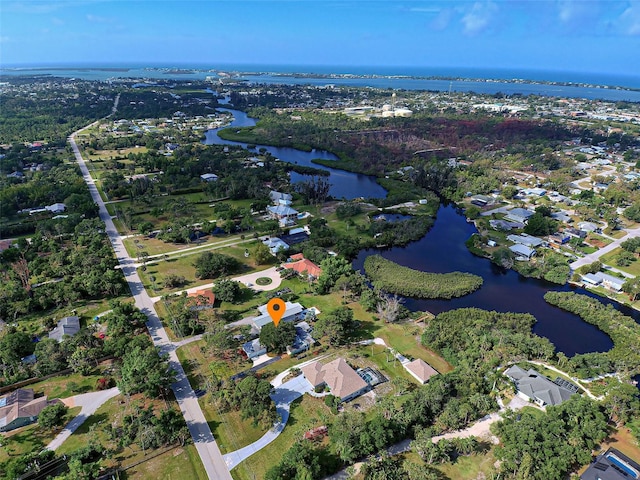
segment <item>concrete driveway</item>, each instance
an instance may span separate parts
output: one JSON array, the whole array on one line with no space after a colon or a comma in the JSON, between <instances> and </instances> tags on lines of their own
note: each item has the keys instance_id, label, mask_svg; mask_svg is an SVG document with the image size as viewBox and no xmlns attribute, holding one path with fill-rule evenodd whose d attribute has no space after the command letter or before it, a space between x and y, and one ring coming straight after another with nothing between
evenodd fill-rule
<instances>
[{"instance_id":1,"label":"concrete driveway","mask_svg":"<svg viewBox=\"0 0 640 480\"><path fill-rule=\"evenodd\" d=\"M301 375L284 383L275 389L271 396L276 404L276 409L281 420L275 423L273 427L258 440L252 444L223 456L229 470L233 469L237 465L250 456L263 448L276 439L280 433L284 430L289 417L290 406L292 402L306 393L312 390L311 384Z\"/></svg>"},{"instance_id":2,"label":"concrete driveway","mask_svg":"<svg viewBox=\"0 0 640 480\"><path fill-rule=\"evenodd\" d=\"M58 435L45 448L51 450L55 450L79 427L80 427L89 416L94 414L98 408L108 400L116 396L120 393L117 386L107 390L82 394L62 399L62 402L70 408L80 406L82 407L80 413L70 421Z\"/></svg>"},{"instance_id":3,"label":"concrete driveway","mask_svg":"<svg viewBox=\"0 0 640 480\"><path fill-rule=\"evenodd\" d=\"M233 279L246 285L251 283L251 288L257 291L270 291L279 287L282 281L280 274L276 269L276 266L262 271L254 272L246 275L235 277ZM256 280L262 277L266 277L271 279L272 283L263 286L256 284Z\"/></svg>"}]
</instances>

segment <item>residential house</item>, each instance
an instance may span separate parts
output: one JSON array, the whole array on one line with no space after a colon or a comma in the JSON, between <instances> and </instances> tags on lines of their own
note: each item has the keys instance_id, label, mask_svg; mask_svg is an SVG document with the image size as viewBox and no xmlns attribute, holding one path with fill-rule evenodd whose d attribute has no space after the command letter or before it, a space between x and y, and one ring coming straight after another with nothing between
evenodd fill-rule
<instances>
[{"instance_id":1,"label":"residential house","mask_svg":"<svg viewBox=\"0 0 640 480\"><path fill-rule=\"evenodd\" d=\"M438 374L436 370L427 363L421 359L417 359L410 362L403 363L403 367L419 382L422 384L426 384L431 377Z\"/></svg>"},{"instance_id":2,"label":"residential house","mask_svg":"<svg viewBox=\"0 0 640 480\"><path fill-rule=\"evenodd\" d=\"M614 448L609 448L606 452L597 456L595 460L589 467L580 477L581 480L623 480L640 479L640 464L618 450Z\"/></svg>"},{"instance_id":3,"label":"residential house","mask_svg":"<svg viewBox=\"0 0 640 480\"><path fill-rule=\"evenodd\" d=\"M484 207L488 205L492 205L495 201L494 198L486 195L477 194L470 197L471 203L475 205L480 207Z\"/></svg>"},{"instance_id":4,"label":"residential house","mask_svg":"<svg viewBox=\"0 0 640 480\"><path fill-rule=\"evenodd\" d=\"M272 202L276 205L290 206L292 203L292 195L276 191L271 191L269 195Z\"/></svg>"},{"instance_id":5,"label":"residential house","mask_svg":"<svg viewBox=\"0 0 640 480\"><path fill-rule=\"evenodd\" d=\"M511 379L515 384L519 396L525 400L534 402L541 406L553 405L557 405L569 399L575 392L550 380L533 369L526 371L516 365L513 365L505 371L505 375Z\"/></svg>"},{"instance_id":6,"label":"residential house","mask_svg":"<svg viewBox=\"0 0 640 480\"><path fill-rule=\"evenodd\" d=\"M546 245L543 239L523 233L519 235L508 235L507 238L510 241L514 243L523 245L534 248Z\"/></svg>"},{"instance_id":7,"label":"residential house","mask_svg":"<svg viewBox=\"0 0 640 480\"><path fill-rule=\"evenodd\" d=\"M243 344L242 349L250 360L251 359L258 357L267 353L266 347L262 346L258 338L254 339L254 340L247 342Z\"/></svg>"},{"instance_id":8,"label":"residential house","mask_svg":"<svg viewBox=\"0 0 640 480\"><path fill-rule=\"evenodd\" d=\"M553 246L557 247L565 244L568 243L571 238L571 236L563 232L557 232L553 234L548 236L548 241L551 246Z\"/></svg>"},{"instance_id":9,"label":"residential house","mask_svg":"<svg viewBox=\"0 0 640 480\"><path fill-rule=\"evenodd\" d=\"M216 298L215 294L212 290L208 289L200 289L187 295L189 299L194 299L191 302L190 310L200 310L209 309L213 308Z\"/></svg>"},{"instance_id":10,"label":"residential house","mask_svg":"<svg viewBox=\"0 0 640 480\"><path fill-rule=\"evenodd\" d=\"M306 273L310 279L315 280L321 275L322 271L316 264L309 260L305 258L303 254L301 253L290 257L291 262L283 263L283 267L287 269L291 269L301 274Z\"/></svg>"},{"instance_id":11,"label":"residential house","mask_svg":"<svg viewBox=\"0 0 640 480\"><path fill-rule=\"evenodd\" d=\"M45 209L46 210L52 213L61 213L65 211L67 206L63 203L54 203L54 204L44 207Z\"/></svg>"},{"instance_id":12,"label":"residential house","mask_svg":"<svg viewBox=\"0 0 640 480\"><path fill-rule=\"evenodd\" d=\"M570 236L575 238L579 238L583 239L587 237L587 232L571 227L569 228L565 228L564 233L565 233Z\"/></svg>"},{"instance_id":13,"label":"residential house","mask_svg":"<svg viewBox=\"0 0 640 480\"><path fill-rule=\"evenodd\" d=\"M267 238L261 242L266 245L274 256L280 251L285 251L289 249L289 244L277 237L273 237Z\"/></svg>"},{"instance_id":14,"label":"residential house","mask_svg":"<svg viewBox=\"0 0 640 480\"><path fill-rule=\"evenodd\" d=\"M292 344L287 346L286 350L289 355L294 355L307 350L312 346L315 342L311 334L312 328L306 321L302 321L295 325L296 336Z\"/></svg>"},{"instance_id":15,"label":"residential house","mask_svg":"<svg viewBox=\"0 0 640 480\"><path fill-rule=\"evenodd\" d=\"M330 389L330 392L342 402L347 402L361 395L369 390L370 386L342 357L323 365L318 360L301 368L302 373L307 381L315 388L325 385Z\"/></svg>"},{"instance_id":16,"label":"residential house","mask_svg":"<svg viewBox=\"0 0 640 480\"><path fill-rule=\"evenodd\" d=\"M203 181L208 182L216 181L219 177L215 174L211 173L208 173L200 175L200 177Z\"/></svg>"},{"instance_id":17,"label":"residential house","mask_svg":"<svg viewBox=\"0 0 640 480\"><path fill-rule=\"evenodd\" d=\"M509 231L514 228L519 229L524 228L524 223L515 222L511 222L503 220L490 220L489 222L491 227L496 230Z\"/></svg>"},{"instance_id":18,"label":"residential house","mask_svg":"<svg viewBox=\"0 0 640 480\"><path fill-rule=\"evenodd\" d=\"M595 275L600 278L603 286L609 289L617 292L621 291L624 284L626 280L622 278L615 277L602 272L597 272Z\"/></svg>"},{"instance_id":19,"label":"residential house","mask_svg":"<svg viewBox=\"0 0 640 480\"><path fill-rule=\"evenodd\" d=\"M281 227L289 226L294 224L298 217L299 212L291 207L283 205L267 206L267 210L272 218L278 220Z\"/></svg>"},{"instance_id":20,"label":"residential house","mask_svg":"<svg viewBox=\"0 0 640 480\"><path fill-rule=\"evenodd\" d=\"M59 342L62 342L64 336L73 336L79 332L80 328L79 317L77 316L68 316L70 317L65 317L58 321L57 325L49 334L49 338L53 338Z\"/></svg>"},{"instance_id":21,"label":"residential house","mask_svg":"<svg viewBox=\"0 0 640 480\"><path fill-rule=\"evenodd\" d=\"M285 304L285 311L280 321L289 322L294 322L298 320L302 320L304 318L305 308L300 304L286 301ZM267 304L258 307L259 315L253 319L253 323L254 329L259 333L262 327L267 324L272 322L272 319L267 310Z\"/></svg>"},{"instance_id":22,"label":"residential house","mask_svg":"<svg viewBox=\"0 0 640 480\"><path fill-rule=\"evenodd\" d=\"M9 394L0 398L0 432L6 432L36 422L39 414L45 407L60 402L60 400L56 399L49 401L46 396L35 398L33 389L17 389Z\"/></svg>"},{"instance_id":23,"label":"residential house","mask_svg":"<svg viewBox=\"0 0 640 480\"><path fill-rule=\"evenodd\" d=\"M504 218L505 220L512 221L525 224L528 220L535 212L521 208L515 208L510 210Z\"/></svg>"},{"instance_id":24,"label":"residential house","mask_svg":"<svg viewBox=\"0 0 640 480\"><path fill-rule=\"evenodd\" d=\"M596 232L600 230L600 227L594 223L590 222L581 222L578 224L578 228L583 231L588 233L591 232Z\"/></svg>"},{"instance_id":25,"label":"residential house","mask_svg":"<svg viewBox=\"0 0 640 480\"><path fill-rule=\"evenodd\" d=\"M521 244L516 244L509 247L510 250L515 254L516 254L516 258L526 260L530 260L533 255L535 255L535 250Z\"/></svg>"}]
</instances>

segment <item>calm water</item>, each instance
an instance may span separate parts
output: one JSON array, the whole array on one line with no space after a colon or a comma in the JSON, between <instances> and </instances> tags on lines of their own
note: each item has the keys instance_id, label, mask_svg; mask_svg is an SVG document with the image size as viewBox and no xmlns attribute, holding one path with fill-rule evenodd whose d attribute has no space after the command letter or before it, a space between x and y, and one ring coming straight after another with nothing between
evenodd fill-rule
<instances>
[{"instance_id":1,"label":"calm water","mask_svg":"<svg viewBox=\"0 0 640 480\"><path fill-rule=\"evenodd\" d=\"M511 270L504 271L489 261L472 255L464 244L465 240L477 230L453 206L441 206L434 226L424 238L405 247L382 250L363 250L354 262L354 268L361 269L367 255L377 254L407 267L430 272L443 273L454 271L468 272L481 276L484 280L482 287L474 293L453 300L428 300L406 299L405 306L413 311L426 310L435 314L455 308L474 307L502 312L531 313L538 320L533 329L534 333L547 338L561 351L570 356L579 353L608 351L613 345L609 337L595 327L582 321L579 317L547 304L543 297L546 292L552 290L571 291L594 296L584 289L553 285L545 281L525 278ZM602 298L594 297L605 303L610 303L624 313L638 319L639 313Z\"/></svg>"},{"instance_id":2,"label":"calm water","mask_svg":"<svg viewBox=\"0 0 640 480\"><path fill-rule=\"evenodd\" d=\"M472 68L450 67L422 67L400 66L390 67L344 66L240 65L225 65L181 65L177 67L185 70L179 73L168 68L162 69L158 66L124 65L94 65L53 67L43 66L28 68L0 68L0 75L48 75L101 81L122 78L143 78L161 80L171 79L201 81L210 76L215 78L217 74L212 69L230 72L265 72L260 74L246 75L238 78L251 82L274 84L286 84L337 85L418 90L468 92L491 94L496 93L569 97L618 101L625 100L640 102L640 92L606 88L584 87L569 85L560 86L528 83L526 81L554 81L640 88L640 78L631 76L607 73L546 71L514 69ZM339 73L361 75L458 77L472 79L520 79L518 83L493 80L488 82L469 80L433 80L410 78L297 78L274 75L273 72L286 73L311 73L322 74Z\"/></svg>"},{"instance_id":3,"label":"calm water","mask_svg":"<svg viewBox=\"0 0 640 480\"><path fill-rule=\"evenodd\" d=\"M359 197L372 198L385 198L386 190L379 185L374 177L326 167L312 163L312 159L319 159L338 160L338 157L331 153L323 150L313 150L309 153L292 148L257 145L255 152L257 153L257 149L264 148L275 157L287 162L322 169L330 172L329 181L331 185L330 193L333 197L351 199ZM244 112L223 108L217 110L228 112L234 116L234 120L231 124L232 127L242 127L255 126L256 120L247 116ZM204 144L231 145L239 145L246 148L248 144L221 139L217 134L220 129L206 131ZM305 176L291 171L291 179L293 183L305 180Z\"/></svg>"}]
</instances>

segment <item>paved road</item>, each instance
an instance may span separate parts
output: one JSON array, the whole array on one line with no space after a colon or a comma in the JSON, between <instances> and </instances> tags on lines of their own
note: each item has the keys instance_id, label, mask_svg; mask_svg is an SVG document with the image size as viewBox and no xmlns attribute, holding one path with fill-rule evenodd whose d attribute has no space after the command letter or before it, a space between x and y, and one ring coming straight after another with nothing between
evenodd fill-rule
<instances>
[{"instance_id":1,"label":"paved road","mask_svg":"<svg viewBox=\"0 0 640 480\"><path fill-rule=\"evenodd\" d=\"M102 391L92 392L62 399L62 402L70 408L74 407L81 406L82 408L78 415L72 419L56 437L44 448L50 450L56 450L74 431L84 423L88 417L94 414L98 408L108 400L114 397L120 393L118 388L116 387Z\"/></svg>"},{"instance_id":2,"label":"paved road","mask_svg":"<svg viewBox=\"0 0 640 480\"><path fill-rule=\"evenodd\" d=\"M228 470L191 386L177 356L175 348L171 343L158 317L151 299L144 287L136 270L134 260L128 255L123 242L103 201L75 141L75 136L79 131L72 134L68 139L94 202L98 205L100 218L105 224L107 234L109 238L122 271L132 293L136 305L147 317L147 327L155 345L161 353L168 353L170 366L176 373L176 381L172 386L177 401L195 444L197 450L209 478L217 480L233 480Z\"/></svg>"},{"instance_id":3,"label":"paved road","mask_svg":"<svg viewBox=\"0 0 640 480\"><path fill-rule=\"evenodd\" d=\"M622 238L614 240L613 242L606 246L599 249L595 252L587 255L570 264L571 269L574 271L580 267L594 262L607 253L608 253L619 247L621 243L629 239L639 237L640 235L640 227L633 229L625 229L627 235Z\"/></svg>"},{"instance_id":4,"label":"paved road","mask_svg":"<svg viewBox=\"0 0 640 480\"><path fill-rule=\"evenodd\" d=\"M227 465L230 470L237 466L239 463L263 448L276 439L285 427L289 417L290 406L292 402L306 393L312 390L311 384L301 375L282 384L273 391L271 397L276 404L276 408L281 420L277 423L257 441L245 447L225 455L224 458Z\"/></svg>"},{"instance_id":5,"label":"paved road","mask_svg":"<svg viewBox=\"0 0 640 480\"><path fill-rule=\"evenodd\" d=\"M232 278L232 280L237 281L246 285L250 282L252 290L263 291L268 291L273 290L279 287L282 281L280 274L275 267L264 270ZM199 290L215 287L215 281L207 284L201 285L184 290L186 293L194 293ZM270 284L262 286L255 284L256 280L262 277L266 277L272 280ZM152 301L155 302L161 300L162 296L152 297ZM180 295L183 291L178 291L176 292L172 292L172 295Z\"/></svg>"}]
</instances>

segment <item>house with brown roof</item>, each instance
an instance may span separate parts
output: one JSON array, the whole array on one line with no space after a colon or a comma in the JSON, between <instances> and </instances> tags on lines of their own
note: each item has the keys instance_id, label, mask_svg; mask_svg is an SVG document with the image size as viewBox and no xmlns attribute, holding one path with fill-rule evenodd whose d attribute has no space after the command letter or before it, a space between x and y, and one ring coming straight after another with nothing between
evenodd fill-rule
<instances>
[{"instance_id":1,"label":"house with brown roof","mask_svg":"<svg viewBox=\"0 0 640 480\"><path fill-rule=\"evenodd\" d=\"M349 401L361 395L369 390L370 386L343 358L339 358L324 365L317 361L300 368L307 381L315 388L324 385L328 386L332 394L343 402Z\"/></svg>"},{"instance_id":2,"label":"house with brown roof","mask_svg":"<svg viewBox=\"0 0 640 480\"><path fill-rule=\"evenodd\" d=\"M213 308L215 301L216 297L213 291L208 289L202 289L188 294L188 298L193 299L191 301L193 306L190 308L193 310L201 310L206 309Z\"/></svg>"},{"instance_id":3,"label":"house with brown roof","mask_svg":"<svg viewBox=\"0 0 640 480\"><path fill-rule=\"evenodd\" d=\"M305 258L303 254L299 253L291 256L290 259L293 261L283 264L283 267L287 269L292 269L301 275L305 273L314 279L318 279L322 272L321 268L313 262Z\"/></svg>"},{"instance_id":4,"label":"house with brown roof","mask_svg":"<svg viewBox=\"0 0 640 480\"><path fill-rule=\"evenodd\" d=\"M6 432L36 422L39 414L45 407L60 402L60 400L56 399L49 401L46 396L35 398L33 389L17 389L9 394L0 398L0 432Z\"/></svg>"}]
</instances>

